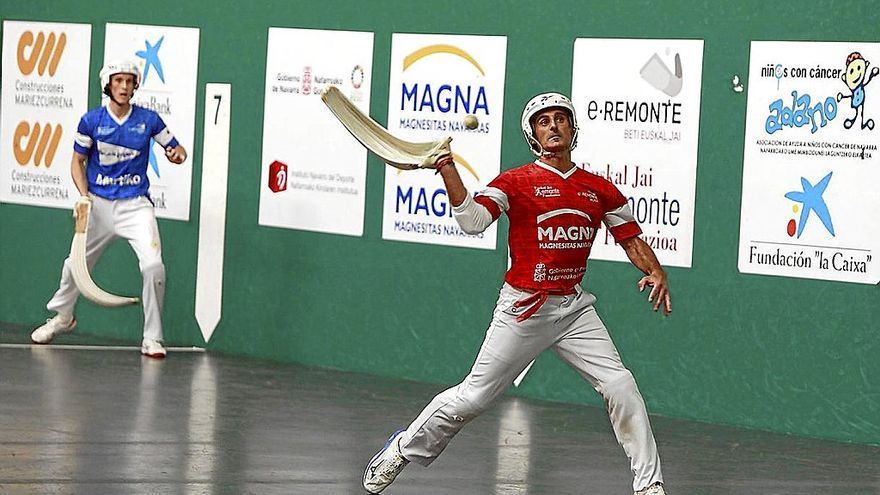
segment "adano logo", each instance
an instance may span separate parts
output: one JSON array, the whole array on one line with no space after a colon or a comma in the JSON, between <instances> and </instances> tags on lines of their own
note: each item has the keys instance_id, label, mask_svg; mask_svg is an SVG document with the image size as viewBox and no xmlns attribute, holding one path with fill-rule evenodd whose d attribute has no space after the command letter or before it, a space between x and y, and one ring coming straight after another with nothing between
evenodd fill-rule
<instances>
[{"instance_id":1,"label":"adano logo","mask_svg":"<svg viewBox=\"0 0 880 495\"><path fill-rule=\"evenodd\" d=\"M23 75L29 75L37 70L38 75L43 76L48 72L48 76L54 76L66 45L66 34L62 33L58 36L54 33L47 34L40 32L35 36L32 31L25 31L19 39L17 50L17 60L19 69Z\"/></svg>"},{"instance_id":2,"label":"adano logo","mask_svg":"<svg viewBox=\"0 0 880 495\"><path fill-rule=\"evenodd\" d=\"M62 127L59 123L54 125L50 123L42 124L36 123L32 126L23 120L15 128L12 145L15 158L19 165L25 166L30 162L39 167L42 162L47 168L51 167L62 132Z\"/></svg>"}]
</instances>

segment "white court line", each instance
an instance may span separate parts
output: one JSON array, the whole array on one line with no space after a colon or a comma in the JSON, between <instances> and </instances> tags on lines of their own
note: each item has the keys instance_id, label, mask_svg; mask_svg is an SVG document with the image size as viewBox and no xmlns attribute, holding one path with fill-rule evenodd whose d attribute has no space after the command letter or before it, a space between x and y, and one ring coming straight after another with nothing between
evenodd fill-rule
<instances>
[{"instance_id":1,"label":"white court line","mask_svg":"<svg viewBox=\"0 0 880 495\"><path fill-rule=\"evenodd\" d=\"M141 346L113 346L58 344L8 344L0 343L0 348L12 348L23 349L40 348L53 349L76 350L101 350L118 351L123 350L127 351L134 350L140 350ZM181 352L205 352L205 348L193 347L165 347L166 351Z\"/></svg>"}]
</instances>

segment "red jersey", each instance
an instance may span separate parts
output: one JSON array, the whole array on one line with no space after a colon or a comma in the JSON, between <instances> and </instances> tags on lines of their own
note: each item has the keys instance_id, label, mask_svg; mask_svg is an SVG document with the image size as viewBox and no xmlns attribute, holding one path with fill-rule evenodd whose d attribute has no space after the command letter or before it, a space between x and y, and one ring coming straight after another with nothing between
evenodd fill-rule
<instances>
[{"instance_id":1,"label":"red jersey","mask_svg":"<svg viewBox=\"0 0 880 495\"><path fill-rule=\"evenodd\" d=\"M505 277L506 282L515 287L535 291L567 291L579 284L585 274L587 259L601 221L605 224L617 242L640 235L641 230L634 218L626 199L610 181L576 167L563 174L556 169L539 161L503 172L476 196L475 200L487 208L496 220L504 210L510 221L508 241L512 263Z\"/></svg>"}]
</instances>

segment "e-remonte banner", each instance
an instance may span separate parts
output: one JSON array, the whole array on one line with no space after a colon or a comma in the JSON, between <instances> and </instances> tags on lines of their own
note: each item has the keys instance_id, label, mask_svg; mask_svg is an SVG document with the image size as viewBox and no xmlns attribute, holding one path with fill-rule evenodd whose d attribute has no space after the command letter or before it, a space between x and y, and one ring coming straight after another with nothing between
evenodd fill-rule
<instances>
[{"instance_id":1,"label":"e-remonte banner","mask_svg":"<svg viewBox=\"0 0 880 495\"><path fill-rule=\"evenodd\" d=\"M577 147L571 157L579 166L612 182L628 200L635 216L643 231L642 237L654 250L661 264L668 266L690 267L692 262L696 175L699 130L703 48L703 40L645 39L577 39L574 45L572 95L580 130ZM603 225L593 244L591 258L618 261L630 261Z\"/></svg>"},{"instance_id":2,"label":"e-remonte banner","mask_svg":"<svg viewBox=\"0 0 880 495\"><path fill-rule=\"evenodd\" d=\"M369 113L372 73L373 33L306 29L269 28L267 49L259 217L260 225L356 236L363 235L367 151L345 128L321 100L322 90L334 85L365 114Z\"/></svg>"},{"instance_id":3,"label":"e-remonte banner","mask_svg":"<svg viewBox=\"0 0 880 495\"><path fill-rule=\"evenodd\" d=\"M500 171L503 95L506 60L506 36L486 36L412 34L394 33L392 39L391 68L389 91L388 128L391 133L405 140L416 142L428 142L452 136L451 146L458 170L467 189L472 193L483 189ZM469 235L460 230L454 218L442 179L431 170L402 171L386 165L383 222L383 239L486 249L495 249L497 229L495 223L481 234ZM462 120L468 115L475 115L479 123L473 131L466 129Z\"/></svg>"},{"instance_id":4,"label":"e-remonte banner","mask_svg":"<svg viewBox=\"0 0 880 495\"><path fill-rule=\"evenodd\" d=\"M865 95L880 92L880 43L755 41L751 43L744 154L738 266L741 272L769 275L875 284L880 280L880 271L876 257L880 244L880 201L877 190L880 179L880 128L880 99Z\"/></svg>"},{"instance_id":5,"label":"e-remonte banner","mask_svg":"<svg viewBox=\"0 0 880 495\"><path fill-rule=\"evenodd\" d=\"M0 98L0 202L70 209L79 195L71 178L70 167L74 138L80 117L87 111L91 33L91 25L19 21L3 21L2 94Z\"/></svg>"},{"instance_id":6,"label":"e-remonte banner","mask_svg":"<svg viewBox=\"0 0 880 495\"><path fill-rule=\"evenodd\" d=\"M182 165L174 164L168 161L161 146L153 142L151 146L147 174L150 181L150 196L155 206L157 217L188 221L191 191L192 167L196 160L194 136L199 45L199 28L121 24L107 23L106 30L103 62L125 60L139 64L142 72L142 81L133 98L133 104L155 111L160 115L169 129L188 153L188 158ZM110 100L104 96L104 105Z\"/></svg>"}]
</instances>

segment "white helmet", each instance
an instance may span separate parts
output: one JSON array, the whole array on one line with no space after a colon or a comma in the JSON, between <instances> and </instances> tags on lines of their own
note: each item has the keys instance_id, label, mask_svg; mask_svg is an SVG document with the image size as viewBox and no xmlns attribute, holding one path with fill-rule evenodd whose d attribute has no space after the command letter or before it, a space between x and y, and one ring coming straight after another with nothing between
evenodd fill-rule
<instances>
[{"instance_id":1,"label":"white helmet","mask_svg":"<svg viewBox=\"0 0 880 495\"><path fill-rule=\"evenodd\" d=\"M100 73L100 78L102 91L109 96L109 87L110 79L112 75L124 73L133 75L135 79L135 88L138 88L141 80L141 74L140 69L137 63L126 60L122 60L120 61L115 61L107 62L101 70Z\"/></svg>"},{"instance_id":2,"label":"white helmet","mask_svg":"<svg viewBox=\"0 0 880 495\"><path fill-rule=\"evenodd\" d=\"M538 113L549 108L561 108L568 111L574 131L570 148L572 150L576 147L578 131L574 106L569 98L560 93L552 92L537 95L530 100L525 106L522 115L521 122L521 126L524 136L532 151L537 156L541 157L544 151L534 135L531 119Z\"/></svg>"}]
</instances>

